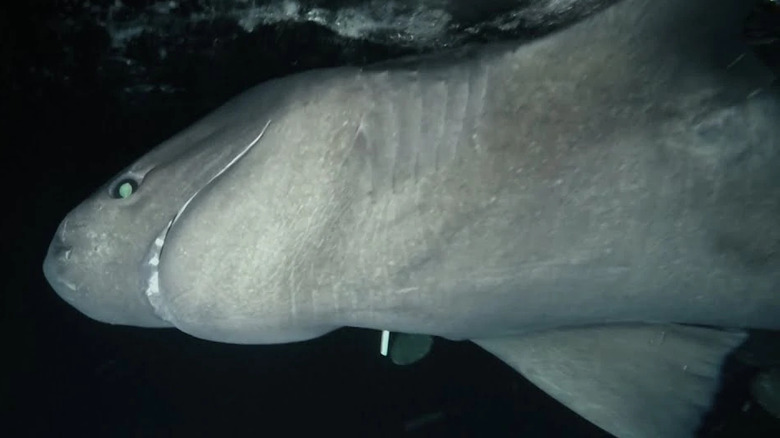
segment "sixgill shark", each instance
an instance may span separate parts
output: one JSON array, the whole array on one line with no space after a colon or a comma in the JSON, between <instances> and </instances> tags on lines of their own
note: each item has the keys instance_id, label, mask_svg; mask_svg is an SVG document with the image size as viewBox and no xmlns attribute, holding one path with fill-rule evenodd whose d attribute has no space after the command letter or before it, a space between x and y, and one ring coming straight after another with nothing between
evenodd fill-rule
<instances>
[{"instance_id":1,"label":"sixgill shark","mask_svg":"<svg viewBox=\"0 0 780 438\"><path fill-rule=\"evenodd\" d=\"M741 41L742 25L755 2L743 0L623 0L568 28L525 44L494 44L365 67L316 70L269 81L242 94L133 163L67 215L58 228L43 265L46 277L58 295L89 317L112 324L176 328L199 338L231 343L266 344L307 340L347 326L474 340L586 419L619 437L672 437L693 435L718 386L718 372L724 356L743 341L745 328L780 329L780 99L772 75Z\"/></svg>"}]
</instances>

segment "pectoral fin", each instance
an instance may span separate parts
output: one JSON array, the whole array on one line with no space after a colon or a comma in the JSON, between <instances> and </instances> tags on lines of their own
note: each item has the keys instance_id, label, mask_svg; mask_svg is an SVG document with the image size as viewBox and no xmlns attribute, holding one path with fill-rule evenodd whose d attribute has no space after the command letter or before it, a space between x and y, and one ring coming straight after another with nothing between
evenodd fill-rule
<instances>
[{"instance_id":1,"label":"pectoral fin","mask_svg":"<svg viewBox=\"0 0 780 438\"><path fill-rule=\"evenodd\" d=\"M746 338L746 333L687 326L637 324L554 330L512 338L474 340L481 346L514 368L553 397L588 420L618 437L661 437L668 438L693 436L718 389L721 365L726 356Z\"/></svg>"}]
</instances>

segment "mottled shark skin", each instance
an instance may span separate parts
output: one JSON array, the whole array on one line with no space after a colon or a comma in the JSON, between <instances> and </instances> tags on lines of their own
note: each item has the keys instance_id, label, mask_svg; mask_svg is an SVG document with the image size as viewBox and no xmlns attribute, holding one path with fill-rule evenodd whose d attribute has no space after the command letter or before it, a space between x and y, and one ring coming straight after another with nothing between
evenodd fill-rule
<instances>
[{"instance_id":1,"label":"mottled shark skin","mask_svg":"<svg viewBox=\"0 0 780 438\"><path fill-rule=\"evenodd\" d=\"M475 340L533 380L594 423L619 436L689 436L715 388L720 359L743 338L737 333L670 325L676 323L718 327L780 329L780 100L771 75L740 41L742 22L754 2L739 0L625 0L573 26L525 45L497 44L429 57L401 60L370 67L312 71L264 83L248 91L132 164L70 213L60 225L43 266L46 277L60 296L91 318L110 323L154 327L173 326L200 338L232 343L261 344L308 340L344 325ZM573 365L602 361L598 374L562 372L576 381L591 379L611 387L596 410L597 396L572 390L559 395L541 366L525 363L535 352L559 364L571 356ZM707 385L678 406L673 399L683 384L659 386L672 368ZM663 424L631 413L677 409L682 415ZM604 373L626 354L643 358L643 365ZM700 365L692 375L680 351L690 352ZM667 348L636 339L656 339L660 332ZM599 348L581 348L599 338Z\"/></svg>"}]
</instances>

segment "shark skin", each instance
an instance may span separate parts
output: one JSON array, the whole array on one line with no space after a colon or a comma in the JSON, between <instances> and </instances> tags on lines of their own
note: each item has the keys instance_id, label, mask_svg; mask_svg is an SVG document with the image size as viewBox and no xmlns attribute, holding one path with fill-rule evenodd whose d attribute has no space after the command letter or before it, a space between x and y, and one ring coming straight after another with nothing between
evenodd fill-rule
<instances>
[{"instance_id":1,"label":"shark skin","mask_svg":"<svg viewBox=\"0 0 780 438\"><path fill-rule=\"evenodd\" d=\"M267 344L308 340L345 326L474 340L591 422L620 437L691 436L716 390L722 359L745 338L740 328L780 329L780 123L780 99L771 74L741 42L742 23L754 2L735 0L624 0L566 29L523 45L502 43L365 67L311 71L263 83L239 96L130 165L66 216L57 231L43 265L47 280L62 298L91 318L113 324L176 328L199 338L228 343Z\"/></svg>"}]
</instances>

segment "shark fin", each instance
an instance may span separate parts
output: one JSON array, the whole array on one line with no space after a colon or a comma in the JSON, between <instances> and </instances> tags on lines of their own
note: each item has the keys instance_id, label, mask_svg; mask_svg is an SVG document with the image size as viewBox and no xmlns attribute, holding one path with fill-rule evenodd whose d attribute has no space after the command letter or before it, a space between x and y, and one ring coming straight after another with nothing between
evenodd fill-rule
<instances>
[{"instance_id":1,"label":"shark fin","mask_svg":"<svg viewBox=\"0 0 780 438\"><path fill-rule=\"evenodd\" d=\"M560 402L601 428L618 437L660 437L669 438L693 436L719 389L719 374L724 358L746 338L746 333L680 325L622 324L616 325L553 330L511 338L484 339L473 341L504 361Z\"/></svg>"}]
</instances>

